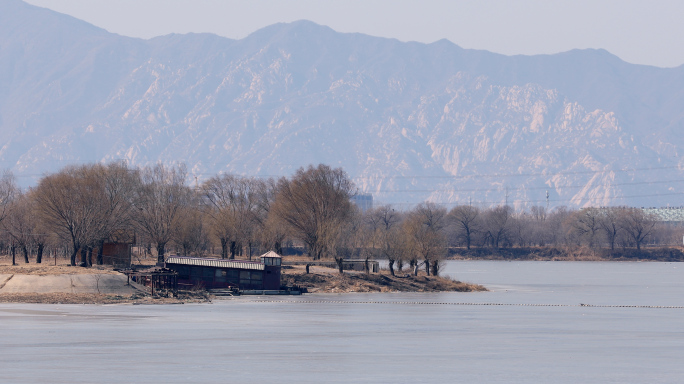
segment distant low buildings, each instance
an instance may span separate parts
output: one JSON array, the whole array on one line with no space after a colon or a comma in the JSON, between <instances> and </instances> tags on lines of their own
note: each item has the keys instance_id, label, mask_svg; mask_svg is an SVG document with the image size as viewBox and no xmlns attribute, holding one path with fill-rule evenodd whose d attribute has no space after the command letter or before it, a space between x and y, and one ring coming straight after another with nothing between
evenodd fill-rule
<instances>
[{"instance_id":1,"label":"distant low buildings","mask_svg":"<svg viewBox=\"0 0 684 384\"><path fill-rule=\"evenodd\" d=\"M363 212L365 212L373 208L373 198L372 194L357 194L352 198L352 202Z\"/></svg>"},{"instance_id":2,"label":"distant low buildings","mask_svg":"<svg viewBox=\"0 0 684 384\"><path fill-rule=\"evenodd\" d=\"M670 224L680 226L684 225L684 207L667 207L657 208L654 207L650 208L641 208L645 213L654 214L659 218L659 221Z\"/></svg>"}]
</instances>

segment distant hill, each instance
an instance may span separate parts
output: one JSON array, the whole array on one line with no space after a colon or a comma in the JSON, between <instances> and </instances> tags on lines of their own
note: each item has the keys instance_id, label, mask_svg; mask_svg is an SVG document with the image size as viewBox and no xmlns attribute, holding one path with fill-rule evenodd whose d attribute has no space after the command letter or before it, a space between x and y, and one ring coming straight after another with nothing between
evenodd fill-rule
<instances>
[{"instance_id":1,"label":"distant hill","mask_svg":"<svg viewBox=\"0 0 684 384\"><path fill-rule=\"evenodd\" d=\"M684 146L684 66L668 69L629 64L603 50L576 50L555 55L505 56L483 51L463 49L445 39L431 44L410 43L358 34L346 34L306 21L268 26L238 41L207 34L168 35L144 41L116 35L71 17L14 0L0 1L0 166L12 169L24 185L34 183L36 177L72 163L125 159L135 165L184 162L198 179L221 172L263 176L286 176L301 166L320 163L344 167L363 192L372 193L376 200L401 205L429 200L441 203L544 205L547 190L551 205L684 205L684 164L678 156Z\"/></svg>"}]
</instances>

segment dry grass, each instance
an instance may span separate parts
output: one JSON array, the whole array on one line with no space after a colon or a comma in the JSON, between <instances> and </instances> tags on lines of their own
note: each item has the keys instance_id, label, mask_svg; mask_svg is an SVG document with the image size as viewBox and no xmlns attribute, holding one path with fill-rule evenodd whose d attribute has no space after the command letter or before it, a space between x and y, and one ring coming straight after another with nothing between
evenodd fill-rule
<instances>
[{"instance_id":1,"label":"dry grass","mask_svg":"<svg viewBox=\"0 0 684 384\"><path fill-rule=\"evenodd\" d=\"M304 264L294 266L284 266L282 282L285 285L297 285L308 288L308 292L329 293L376 292L391 292L486 291L483 286L466 283L443 277L425 276L423 272L416 276L402 274L402 277L392 276L386 270L372 274L355 271L346 271L341 276L336 269L317 266L310 267L311 274L306 274ZM47 294L27 293L11 293L0 294L0 302L9 303L79 304L175 304L193 302L206 302L211 300L211 296L200 290L199 292L181 292L178 297L164 297L136 294L131 296L96 294L51 293ZM44 264L24 263L22 259L18 264L12 267L10 257L0 257L0 274L56 275L69 274L118 274L111 266L95 266L88 268L68 266L68 260L58 259L58 265L53 265L54 259L46 260ZM285 261L309 261L309 257L299 256L287 256Z\"/></svg>"},{"instance_id":2,"label":"dry grass","mask_svg":"<svg viewBox=\"0 0 684 384\"><path fill-rule=\"evenodd\" d=\"M86 274L114 274L118 273L110 266L94 266L87 268L69 265L68 260L61 258L57 258L57 265L54 264L54 259L44 259L42 264L36 264L33 258L29 264L24 262L23 257L16 257L17 265L12 265L11 260L11 256L5 255L0 255L0 274L14 274L37 275L53 275Z\"/></svg>"},{"instance_id":3,"label":"dry grass","mask_svg":"<svg viewBox=\"0 0 684 384\"><path fill-rule=\"evenodd\" d=\"M283 270L282 282L286 285L298 285L306 288L311 293L341 293L364 292L430 292L453 291L463 292L480 291L486 291L485 287L475 284L465 283L444 277L426 276L422 273L418 276L406 275L392 277L388 271L383 270L379 273L367 274L363 272L350 271L340 274L334 269L317 266L312 267L307 275L303 266L295 266Z\"/></svg>"}]
</instances>

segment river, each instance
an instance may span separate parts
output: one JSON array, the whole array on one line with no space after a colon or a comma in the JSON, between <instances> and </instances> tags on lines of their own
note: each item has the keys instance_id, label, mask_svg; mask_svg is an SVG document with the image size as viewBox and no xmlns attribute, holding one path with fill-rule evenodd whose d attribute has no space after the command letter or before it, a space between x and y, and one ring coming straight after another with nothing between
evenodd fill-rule
<instances>
[{"instance_id":1,"label":"river","mask_svg":"<svg viewBox=\"0 0 684 384\"><path fill-rule=\"evenodd\" d=\"M247 297L204 304L127 306L0 304L0 383L145 383L218 382L339 383L355 382L378 383L681 383L684 379L684 263L654 263L449 261L444 272L460 280L483 284L492 291L476 293L314 294L297 297Z\"/></svg>"}]
</instances>

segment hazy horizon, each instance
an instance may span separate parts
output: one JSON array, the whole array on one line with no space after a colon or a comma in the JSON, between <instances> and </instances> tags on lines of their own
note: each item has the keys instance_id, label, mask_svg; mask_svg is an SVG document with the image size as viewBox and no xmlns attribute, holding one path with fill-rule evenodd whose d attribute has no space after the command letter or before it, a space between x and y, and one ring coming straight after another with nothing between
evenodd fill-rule
<instances>
[{"instance_id":1,"label":"hazy horizon","mask_svg":"<svg viewBox=\"0 0 684 384\"><path fill-rule=\"evenodd\" d=\"M339 32L357 32L375 36L427 43L447 39L464 48L485 50L507 55L550 54L585 48L605 49L629 63L666 67L677 67L684 64L684 51L677 39L684 33L684 25L679 21L684 14L684 3L676 1L661 1L655 4L641 0L618 1L563 1L550 3L538 0L524 0L513 3L499 0L457 2L442 0L428 2L376 0L372 1L328 1L298 0L283 2L273 0L241 1L203 0L193 2L178 0L148 0L144 1L122 0L115 2L100 0L27 0L28 3L73 16L114 33L132 37L149 38L174 33L212 33L229 38L240 39L261 28L280 22L307 20L330 27Z\"/></svg>"}]
</instances>

